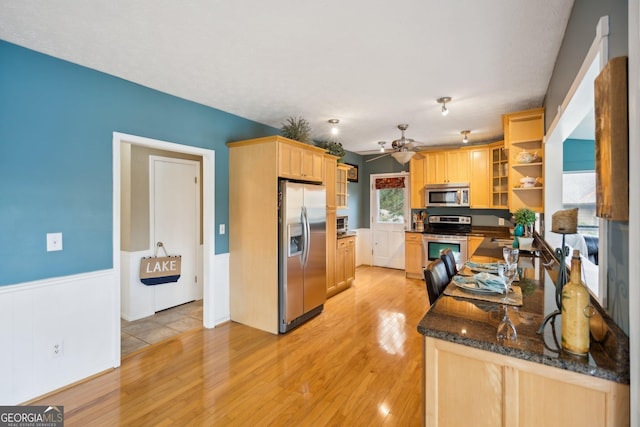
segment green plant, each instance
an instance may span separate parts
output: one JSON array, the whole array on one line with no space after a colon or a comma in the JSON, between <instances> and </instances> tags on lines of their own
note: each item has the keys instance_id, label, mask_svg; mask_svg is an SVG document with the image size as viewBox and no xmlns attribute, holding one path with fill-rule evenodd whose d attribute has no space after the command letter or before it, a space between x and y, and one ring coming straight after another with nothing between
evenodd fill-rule
<instances>
[{"instance_id":1,"label":"green plant","mask_svg":"<svg viewBox=\"0 0 640 427\"><path fill-rule=\"evenodd\" d=\"M342 158L345 154L345 151L341 143L333 141L315 141L315 145L319 147L327 150L329 154Z\"/></svg>"},{"instance_id":2,"label":"green plant","mask_svg":"<svg viewBox=\"0 0 640 427\"><path fill-rule=\"evenodd\" d=\"M516 211L514 218L516 224L520 224L524 226L530 225L534 223L536 218L534 213L531 209L527 208L521 208Z\"/></svg>"},{"instance_id":3,"label":"green plant","mask_svg":"<svg viewBox=\"0 0 640 427\"><path fill-rule=\"evenodd\" d=\"M295 118L290 116L282 126L281 130L283 136L290 139L309 144L311 143L311 129L309 124L307 120L302 117Z\"/></svg>"}]
</instances>

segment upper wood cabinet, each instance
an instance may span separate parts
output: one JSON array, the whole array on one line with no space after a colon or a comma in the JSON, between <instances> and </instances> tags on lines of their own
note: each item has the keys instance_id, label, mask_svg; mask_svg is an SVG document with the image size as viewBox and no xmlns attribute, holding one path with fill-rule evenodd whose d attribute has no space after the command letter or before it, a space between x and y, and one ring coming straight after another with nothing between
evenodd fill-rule
<instances>
[{"instance_id":1,"label":"upper wood cabinet","mask_svg":"<svg viewBox=\"0 0 640 427\"><path fill-rule=\"evenodd\" d=\"M424 209L426 205L425 200L424 188L426 181L426 156L420 159L416 159L415 156L410 161L409 172L410 170L410 203L411 209Z\"/></svg>"},{"instance_id":2,"label":"upper wood cabinet","mask_svg":"<svg viewBox=\"0 0 640 427\"><path fill-rule=\"evenodd\" d=\"M490 145L490 155L491 161L490 165L491 171L491 207L506 209L508 208L508 200L509 188L508 180L509 168L507 152L504 146L504 140Z\"/></svg>"},{"instance_id":3,"label":"upper wood cabinet","mask_svg":"<svg viewBox=\"0 0 640 427\"><path fill-rule=\"evenodd\" d=\"M436 151L426 153L426 184L433 184L467 182L470 180L468 171L469 163L469 151L464 149L453 149L455 150Z\"/></svg>"},{"instance_id":4,"label":"upper wood cabinet","mask_svg":"<svg viewBox=\"0 0 640 427\"><path fill-rule=\"evenodd\" d=\"M336 202L337 198L336 193L336 183L337 161L336 157L325 153L325 175L326 203L327 209L336 209Z\"/></svg>"},{"instance_id":5,"label":"upper wood cabinet","mask_svg":"<svg viewBox=\"0 0 640 427\"><path fill-rule=\"evenodd\" d=\"M596 166L596 215L607 220L628 221L629 215L629 180L628 133L627 88L627 57L618 57L610 60L595 81L595 95L596 139L595 144Z\"/></svg>"},{"instance_id":6,"label":"upper wood cabinet","mask_svg":"<svg viewBox=\"0 0 640 427\"><path fill-rule=\"evenodd\" d=\"M336 205L338 209L348 208L348 184L347 173L352 167L343 163L338 163L335 175L336 177L335 181L336 191Z\"/></svg>"},{"instance_id":7,"label":"upper wood cabinet","mask_svg":"<svg viewBox=\"0 0 640 427\"><path fill-rule=\"evenodd\" d=\"M278 153L278 158L279 176L284 178L297 179L315 182L323 182L324 174L324 158L325 150L317 147L282 138L279 142Z\"/></svg>"},{"instance_id":8,"label":"upper wood cabinet","mask_svg":"<svg viewBox=\"0 0 640 427\"><path fill-rule=\"evenodd\" d=\"M505 145L509 151L509 170L508 183L510 191L509 198L509 209L512 213L523 207L527 207L541 214L544 210L544 149L543 145L544 127L544 109L540 108L503 115ZM518 160L520 154L524 151L537 155L537 161L526 163ZM537 178L536 186L528 188L522 188L520 179L524 177Z\"/></svg>"},{"instance_id":9,"label":"upper wood cabinet","mask_svg":"<svg viewBox=\"0 0 640 427\"><path fill-rule=\"evenodd\" d=\"M470 202L471 208L491 208L491 190L490 167L490 148L486 146L481 147L475 147L469 150L469 171L470 193Z\"/></svg>"}]
</instances>

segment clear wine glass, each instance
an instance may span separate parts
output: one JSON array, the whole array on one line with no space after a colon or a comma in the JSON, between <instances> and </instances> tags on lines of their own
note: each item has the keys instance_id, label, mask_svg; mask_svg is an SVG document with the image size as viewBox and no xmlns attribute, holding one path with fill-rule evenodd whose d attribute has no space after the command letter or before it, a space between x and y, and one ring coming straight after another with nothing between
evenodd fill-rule
<instances>
[{"instance_id":1,"label":"clear wine glass","mask_svg":"<svg viewBox=\"0 0 640 427\"><path fill-rule=\"evenodd\" d=\"M517 341L517 332L515 326L509 317L509 310L507 305L503 305L504 312L504 316L500 322L498 326L496 338L498 342L511 341Z\"/></svg>"},{"instance_id":2,"label":"clear wine glass","mask_svg":"<svg viewBox=\"0 0 640 427\"><path fill-rule=\"evenodd\" d=\"M519 249L517 248L507 247L503 247L503 257L508 266L510 267L517 263L519 258Z\"/></svg>"}]
</instances>

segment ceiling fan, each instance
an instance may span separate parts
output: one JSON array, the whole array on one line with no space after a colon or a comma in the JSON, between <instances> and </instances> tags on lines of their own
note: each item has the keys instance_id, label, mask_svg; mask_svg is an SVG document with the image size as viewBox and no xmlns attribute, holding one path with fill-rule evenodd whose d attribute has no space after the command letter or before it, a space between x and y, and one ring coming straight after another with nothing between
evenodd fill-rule
<instances>
[{"instance_id":1,"label":"ceiling fan","mask_svg":"<svg viewBox=\"0 0 640 427\"><path fill-rule=\"evenodd\" d=\"M370 159L365 161L368 162L390 155L396 159L399 163L404 164L408 162L412 158L421 159L425 157L417 152L416 146L417 142L414 139L405 137L405 132L409 125L407 124L398 124L397 126L401 133L401 138L395 140L391 142L392 151ZM384 141L377 142L380 146L382 151L386 151L384 147L385 143Z\"/></svg>"}]
</instances>

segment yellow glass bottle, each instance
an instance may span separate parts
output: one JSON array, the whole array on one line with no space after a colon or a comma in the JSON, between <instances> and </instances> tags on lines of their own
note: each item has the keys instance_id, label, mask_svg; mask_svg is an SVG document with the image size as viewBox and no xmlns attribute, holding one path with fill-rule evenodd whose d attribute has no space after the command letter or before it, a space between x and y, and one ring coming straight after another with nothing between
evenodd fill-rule
<instances>
[{"instance_id":1,"label":"yellow glass bottle","mask_svg":"<svg viewBox=\"0 0 640 427\"><path fill-rule=\"evenodd\" d=\"M574 250L571 262L570 281L563 287L562 294L562 320L561 339L563 349L571 353L579 355L587 355L590 343L588 309L590 302L589 292L581 278L581 262L579 250Z\"/></svg>"}]
</instances>

